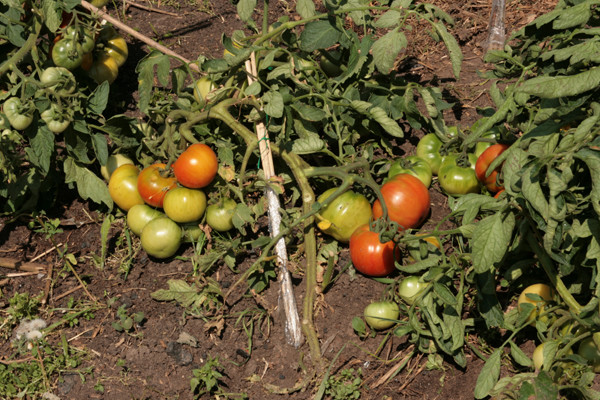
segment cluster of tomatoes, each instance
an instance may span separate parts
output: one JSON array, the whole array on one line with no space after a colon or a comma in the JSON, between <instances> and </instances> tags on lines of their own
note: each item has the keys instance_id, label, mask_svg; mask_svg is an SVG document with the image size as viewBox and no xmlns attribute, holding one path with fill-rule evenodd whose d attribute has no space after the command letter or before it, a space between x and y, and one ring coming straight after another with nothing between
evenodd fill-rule
<instances>
[{"instance_id":1,"label":"cluster of tomatoes","mask_svg":"<svg viewBox=\"0 0 600 400\"><path fill-rule=\"evenodd\" d=\"M203 190L211 183L217 174L218 162L216 154L208 145L197 143L188 147L170 167L163 163L156 163L139 170L130 159L122 155L112 155L101 172L109 181L108 185L110 196L118 207L127 212L127 223L132 232L140 237L142 248L150 255L157 258L167 258L173 256L179 248L183 240L197 240L201 232L200 223L206 212L206 222L213 230L226 231L233 228L233 214L237 203L230 199L223 199L217 204L207 205L207 197Z\"/></svg>"},{"instance_id":2,"label":"cluster of tomatoes","mask_svg":"<svg viewBox=\"0 0 600 400\"><path fill-rule=\"evenodd\" d=\"M111 83L117 78L119 69L125 62L128 56L128 47L124 38L110 25L104 25L98 31L94 22L85 23L69 14L64 13L60 32L55 38L50 50L50 54L53 62L57 67L63 67L69 70L82 69L98 84L107 81Z\"/></svg>"}]
</instances>

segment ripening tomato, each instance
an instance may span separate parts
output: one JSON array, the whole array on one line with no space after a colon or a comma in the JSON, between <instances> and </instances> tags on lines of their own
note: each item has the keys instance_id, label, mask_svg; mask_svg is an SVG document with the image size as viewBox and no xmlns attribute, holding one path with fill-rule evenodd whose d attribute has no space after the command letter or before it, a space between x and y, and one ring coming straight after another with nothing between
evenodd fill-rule
<instances>
[{"instance_id":1,"label":"ripening tomato","mask_svg":"<svg viewBox=\"0 0 600 400\"><path fill-rule=\"evenodd\" d=\"M490 192L495 193L500 191L504 187L498 184L498 174L501 169L501 164L488 175L486 173L491 163L510 146L503 144L494 144L481 153L476 162L475 171L477 178Z\"/></svg>"},{"instance_id":2,"label":"ripening tomato","mask_svg":"<svg viewBox=\"0 0 600 400\"><path fill-rule=\"evenodd\" d=\"M98 41L101 45L102 50L102 54L107 55L115 61L118 67L121 67L127 59L128 55L128 47L124 38L110 25L105 25L100 32L98 36Z\"/></svg>"},{"instance_id":3,"label":"ripening tomato","mask_svg":"<svg viewBox=\"0 0 600 400\"><path fill-rule=\"evenodd\" d=\"M545 309L548 302L552 301L554 294L554 290L546 284L538 283L529 286L523 290L518 299L518 308L520 312L523 308L524 303L532 304L535 308L531 311L527 321L531 324L535 324L535 321L539 314ZM527 296L529 295L535 295L540 297L542 299L537 299ZM542 316L544 320L548 321L548 316Z\"/></svg>"},{"instance_id":4,"label":"ripening tomato","mask_svg":"<svg viewBox=\"0 0 600 400\"><path fill-rule=\"evenodd\" d=\"M202 188L210 184L217 174L218 166L218 162L216 154L207 144L197 143L191 145L180 155L172 166L174 174L180 184L189 188Z\"/></svg>"},{"instance_id":5,"label":"ripening tomato","mask_svg":"<svg viewBox=\"0 0 600 400\"><path fill-rule=\"evenodd\" d=\"M144 204L144 201L138 192L137 185L139 170L137 167L131 164L126 164L117 168L110 177L108 186L110 195L112 199L119 207L125 211L127 211L136 204Z\"/></svg>"},{"instance_id":6,"label":"ripening tomato","mask_svg":"<svg viewBox=\"0 0 600 400\"><path fill-rule=\"evenodd\" d=\"M366 306L363 313L366 322L372 329L381 330L389 328L397 322L400 313L398 305L394 302L390 301L379 301L370 303Z\"/></svg>"},{"instance_id":7,"label":"ripening tomato","mask_svg":"<svg viewBox=\"0 0 600 400\"><path fill-rule=\"evenodd\" d=\"M98 84L100 84L106 80L110 85L114 82L118 75L118 66L115 60L106 54L101 54L92 64L88 71L88 75Z\"/></svg>"},{"instance_id":8,"label":"ripening tomato","mask_svg":"<svg viewBox=\"0 0 600 400\"><path fill-rule=\"evenodd\" d=\"M330 235L337 240L344 243L348 243L353 232L360 226L366 224L370 221L372 214L370 203L364 195L348 190L336 198L319 212L316 216L318 222L317 226L325 233ZM317 200L321 204L335 192L338 188L330 188L319 196Z\"/></svg>"},{"instance_id":9,"label":"ripening tomato","mask_svg":"<svg viewBox=\"0 0 600 400\"><path fill-rule=\"evenodd\" d=\"M368 276L382 277L391 273L395 270L395 261L400 259L400 251L393 241L381 243L379 239L379 234L370 230L368 223L357 228L351 236L349 245L352 262L356 270Z\"/></svg>"},{"instance_id":10,"label":"ripening tomato","mask_svg":"<svg viewBox=\"0 0 600 400\"><path fill-rule=\"evenodd\" d=\"M196 189L191 189L183 187L177 187L168 191L164 196L163 207L165 214L174 221L180 223L187 223L199 220L205 212L207 205L207 199L205 194L202 190Z\"/></svg>"},{"instance_id":11,"label":"ripening tomato","mask_svg":"<svg viewBox=\"0 0 600 400\"><path fill-rule=\"evenodd\" d=\"M143 169L140 173L138 177L137 185L139 193L146 203L154 207L162 207L166 193L177 186L177 180L173 177L162 175L167 173L166 164L162 163L155 163Z\"/></svg>"},{"instance_id":12,"label":"ripening tomato","mask_svg":"<svg viewBox=\"0 0 600 400\"><path fill-rule=\"evenodd\" d=\"M388 217L390 220L398 223L402 229L408 229L417 227L423 222L429 213L430 209L430 197L427 187L417 178L409 174L399 174L387 181L381 188L381 193L387 207ZM379 199L374 202L372 209L374 219L382 217L383 211Z\"/></svg>"}]
</instances>

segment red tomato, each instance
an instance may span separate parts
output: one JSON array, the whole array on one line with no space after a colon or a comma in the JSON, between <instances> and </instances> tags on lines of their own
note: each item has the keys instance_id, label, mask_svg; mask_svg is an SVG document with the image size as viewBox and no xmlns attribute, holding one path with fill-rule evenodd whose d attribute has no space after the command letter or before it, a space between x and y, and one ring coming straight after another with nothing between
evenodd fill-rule
<instances>
[{"instance_id":1,"label":"red tomato","mask_svg":"<svg viewBox=\"0 0 600 400\"><path fill-rule=\"evenodd\" d=\"M391 273L395 270L395 261L400 258L400 251L393 241L382 243L379 240L379 235L375 232L370 231L368 223L357 228L351 236L349 245L351 258L354 266L358 271L366 275L379 277L387 275Z\"/></svg>"},{"instance_id":2,"label":"red tomato","mask_svg":"<svg viewBox=\"0 0 600 400\"><path fill-rule=\"evenodd\" d=\"M172 166L177 181L188 188L202 188L210 184L216 175L218 168L218 162L216 154L208 145L197 143L188 147L178 158Z\"/></svg>"},{"instance_id":3,"label":"red tomato","mask_svg":"<svg viewBox=\"0 0 600 400\"><path fill-rule=\"evenodd\" d=\"M475 167L475 172L478 180L491 192L495 193L503 189L503 186L497 184L497 176L502 166L499 166L486 177L486 172L491 163L504 151L510 147L504 144L494 144L486 149L478 158Z\"/></svg>"},{"instance_id":4,"label":"red tomato","mask_svg":"<svg viewBox=\"0 0 600 400\"><path fill-rule=\"evenodd\" d=\"M139 193L146 203L154 207L162 207L164 198L167 192L177 186L177 182L174 177L164 176L166 164L162 163L156 163L145 168L139 173L137 184Z\"/></svg>"},{"instance_id":5,"label":"red tomato","mask_svg":"<svg viewBox=\"0 0 600 400\"><path fill-rule=\"evenodd\" d=\"M400 174L395 176L387 182L380 188L387 208L389 219L398 223L402 229L414 228L421 224L427 216L430 210L430 198L428 190L421 180L409 174ZM376 200L373 205L373 217L376 219L381 217L383 213L380 201Z\"/></svg>"}]
</instances>

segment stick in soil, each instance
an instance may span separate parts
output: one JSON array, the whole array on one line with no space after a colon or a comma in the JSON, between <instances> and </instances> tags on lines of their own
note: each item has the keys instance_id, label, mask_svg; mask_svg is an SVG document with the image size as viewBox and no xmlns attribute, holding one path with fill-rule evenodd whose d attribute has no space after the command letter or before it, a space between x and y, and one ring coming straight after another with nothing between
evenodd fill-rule
<instances>
[{"instance_id":1,"label":"stick in soil","mask_svg":"<svg viewBox=\"0 0 600 400\"><path fill-rule=\"evenodd\" d=\"M290 273L287 268L287 253L285 241L282 237L275 245L275 251L278 258L278 264L280 268L278 279L280 283L280 300L283 304L286 321L285 322L285 331L287 342L297 348L302 344L303 340L297 308L292 286ZM264 174L267 181L274 177L275 175L271 150L268 142L269 138L265 125L261 122L256 125L256 131L258 140L260 157L263 167ZM280 231L281 217L279 210L281 208L279 200L276 194L270 185L266 185L265 190L268 203L269 227L272 236L278 235ZM251 84L256 81L257 71L255 55L253 52L250 58L246 63L246 70L248 74L248 83Z\"/></svg>"},{"instance_id":2,"label":"stick in soil","mask_svg":"<svg viewBox=\"0 0 600 400\"><path fill-rule=\"evenodd\" d=\"M5 257L0 257L0 267L22 271L38 273L45 272L47 268L47 266L43 264L31 262L24 262L17 259Z\"/></svg>"}]
</instances>

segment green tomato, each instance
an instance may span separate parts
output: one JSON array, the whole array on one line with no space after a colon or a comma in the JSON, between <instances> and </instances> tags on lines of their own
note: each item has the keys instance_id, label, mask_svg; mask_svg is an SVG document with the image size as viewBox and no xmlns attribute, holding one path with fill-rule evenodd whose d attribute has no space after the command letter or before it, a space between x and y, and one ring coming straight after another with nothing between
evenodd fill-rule
<instances>
[{"instance_id":1,"label":"green tomato","mask_svg":"<svg viewBox=\"0 0 600 400\"><path fill-rule=\"evenodd\" d=\"M364 310L364 317L366 322L372 329L381 330L389 328L396 324L400 313L398 305L394 302L390 301L376 301L378 302L373 302L367 305Z\"/></svg>"},{"instance_id":2,"label":"green tomato","mask_svg":"<svg viewBox=\"0 0 600 400\"><path fill-rule=\"evenodd\" d=\"M63 38L56 42L52 48L52 59L55 65L59 67L63 67L72 70L80 66L83 60L83 56L84 52L81 45L75 40L68 38Z\"/></svg>"},{"instance_id":3,"label":"green tomato","mask_svg":"<svg viewBox=\"0 0 600 400\"><path fill-rule=\"evenodd\" d=\"M454 154L445 156L439 170L438 179L441 187L447 194L454 195L460 195L470 193L478 193L480 190L479 182L477 179L475 172L476 157L472 154L468 155L470 166L461 166L457 164L460 163L458 155Z\"/></svg>"},{"instance_id":4,"label":"green tomato","mask_svg":"<svg viewBox=\"0 0 600 400\"><path fill-rule=\"evenodd\" d=\"M146 224L156 218L165 217L165 214L145 204L136 204L128 210L127 215L127 224L130 229L135 235L140 236Z\"/></svg>"},{"instance_id":5,"label":"green tomato","mask_svg":"<svg viewBox=\"0 0 600 400\"><path fill-rule=\"evenodd\" d=\"M593 371L596 373L600 373L600 351L598 347L595 342L593 337L587 337L580 342L577 353L588 361L588 364L592 366ZM593 334L597 335L598 333Z\"/></svg>"},{"instance_id":6,"label":"green tomato","mask_svg":"<svg viewBox=\"0 0 600 400\"><path fill-rule=\"evenodd\" d=\"M348 243L355 230L361 225L368 224L372 216L371 206L366 197L361 194L348 190L336 198L319 212L316 216L318 223L318 227L325 233L344 243ZM338 188L330 188L319 196L317 200L321 204L335 192Z\"/></svg>"},{"instance_id":7,"label":"green tomato","mask_svg":"<svg viewBox=\"0 0 600 400\"><path fill-rule=\"evenodd\" d=\"M388 179L389 179L399 174L406 173L414 176L420 180L426 187L430 186L432 178L432 169L428 162L417 156L408 156L395 160L391 165L388 174Z\"/></svg>"},{"instance_id":8,"label":"green tomato","mask_svg":"<svg viewBox=\"0 0 600 400\"><path fill-rule=\"evenodd\" d=\"M95 45L95 41L93 33L89 29L82 25L78 25L76 26L72 25L66 29L64 37L73 40L77 41L80 45L82 49L83 53L89 53L94 49Z\"/></svg>"},{"instance_id":9,"label":"green tomato","mask_svg":"<svg viewBox=\"0 0 600 400\"><path fill-rule=\"evenodd\" d=\"M180 224L182 231L182 240L187 243L194 243L198 241L198 240L204 232L201 226L199 221L192 223Z\"/></svg>"},{"instance_id":10,"label":"green tomato","mask_svg":"<svg viewBox=\"0 0 600 400\"><path fill-rule=\"evenodd\" d=\"M182 235L182 230L178 224L169 218L165 217L159 217L148 222L144 227L140 235L142 248L151 256L162 259L172 257L180 247Z\"/></svg>"},{"instance_id":11,"label":"green tomato","mask_svg":"<svg viewBox=\"0 0 600 400\"><path fill-rule=\"evenodd\" d=\"M24 105L18 97L9 97L4 103L2 109L11 126L17 130L23 130L29 127L33 120L33 115L36 108L29 102Z\"/></svg>"},{"instance_id":12,"label":"green tomato","mask_svg":"<svg viewBox=\"0 0 600 400\"><path fill-rule=\"evenodd\" d=\"M194 97L198 103L202 105L209 101L209 95L212 91L216 89L216 85L210 78L206 77L202 77L196 81L194 85L193 92Z\"/></svg>"},{"instance_id":13,"label":"green tomato","mask_svg":"<svg viewBox=\"0 0 600 400\"><path fill-rule=\"evenodd\" d=\"M207 204L207 199L205 193L199 189L192 189L184 187L177 187L170 190L164 195L163 206L165 214L175 222L184 223L194 222L200 219L206 210Z\"/></svg>"},{"instance_id":14,"label":"green tomato","mask_svg":"<svg viewBox=\"0 0 600 400\"><path fill-rule=\"evenodd\" d=\"M62 132L67 129L71 122L71 121L67 114L61 110L57 104L51 104L50 108L49 108L41 113L41 118L47 125L50 131L57 134Z\"/></svg>"},{"instance_id":15,"label":"green tomato","mask_svg":"<svg viewBox=\"0 0 600 400\"><path fill-rule=\"evenodd\" d=\"M339 51L333 51L323 53L320 59L319 64L324 73L330 78L335 77L341 75L343 71L342 66L342 61L343 53Z\"/></svg>"},{"instance_id":16,"label":"green tomato","mask_svg":"<svg viewBox=\"0 0 600 400\"><path fill-rule=\"evenodd\" d=\"M488 148L494 144L493 142L481 141L480 141L476 144L474 153L476 157L478 157ZM493 133L488 133L482 136L483 139L489 139L496 140L498 136L496 133L495 133L491 132Z\"/></svg>"},{"instance_id":17,"label":"green tomato","mask_svg":"<svg viewBox=\"0 0 600 400\"><path fill-rule=\"evenodd\" d=\"M442 145L442 141L433 133L431 133L423 136L419 141L416 148L416 155L427 162L430 166L433 174L437 175L442 162L442 157L440 153L440 149Z\"/></svg>"},{"instance_id":18,"label":"green tomato","mask_svg":"<svg viewBox=\"0 0 600 400\"><path fill-rule=\"evenodd\" d=\"M62 67L47 67L42 73L39 80L44 84L51 93L57 94L63 96L74 93L77 87L77 83L73 73L66 68Z\"/></svg>"},{"instance_id":19,"label":"green tomato","mask_svg":"<svg viewBox=\"0 0 600 400\"><path fill-rule=\"evenodd\" d=\"M213 229L220 232L228 231L234 227L233 221L233 217L237 204L233 199L227 198L219 200L219 203L209 205L206 210L206 223Z\"/></svg>"},{"instance_id":20,"label":"green tomato","mask_svg":"<svg viewBox=\"0 0 600 400\"><path fill-rule=\"evenodd\" d=\"M420 281L419 277L415 276L410 276L403 279L400 283L398 287L398 294L408 305L412 305L419 295L429 286L430 282L424 282Z\"/></svg>"}]
</instances>

